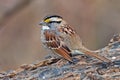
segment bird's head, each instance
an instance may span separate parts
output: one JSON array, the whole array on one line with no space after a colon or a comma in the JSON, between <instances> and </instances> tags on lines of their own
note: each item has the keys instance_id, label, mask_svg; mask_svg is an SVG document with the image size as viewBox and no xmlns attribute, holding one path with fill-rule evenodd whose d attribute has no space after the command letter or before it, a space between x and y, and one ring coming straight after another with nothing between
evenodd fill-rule
<instances>
[{"instance_id":1,"label":"bird's head","mask_svg":"<svg viewBox=\"0 0 120 80\"><path fill-rule=\"evenodd\" d=\"M43 19L44 20L40 22L40 24L42 27L42 29L55 29L60 26L61 23L64 22L63 18L61 16L55 15L49 15L51 16L47 16Z\"/></svg>"}]
</instances>

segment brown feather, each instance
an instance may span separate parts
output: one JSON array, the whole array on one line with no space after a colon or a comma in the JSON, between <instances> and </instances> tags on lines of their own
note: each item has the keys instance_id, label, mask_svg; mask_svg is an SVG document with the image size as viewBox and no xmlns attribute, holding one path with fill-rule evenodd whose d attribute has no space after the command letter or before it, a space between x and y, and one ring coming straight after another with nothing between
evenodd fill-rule
<instances>
[{"instance_id":1,"label":"brown feather","mask_svg":"<svg viewBox=\"0 0 120 80\"><path fill-rule=\"evenodd\" d=\"M55 51L55 52L63 57L69 61L73 62L72 61L72 58L71 51L65 44L62 40L61 37L56 35L54 31L46 30L44 33L46 41L45 44L47 44L47 45L51 50Z\"/></svg>"},{"instance_id":2,"label":"brown feather","mask_svg":"<svg viewBox=\"0 0 120 80\"><path fill-rule=\"evenodd\" d=\"M57 49L54 49L55 52L62 56L69 61L73 62L72 61L72 59L70 55L68 54L70 54L67 50L62 47L61 47Z\"/></svg>"}]
</instances>

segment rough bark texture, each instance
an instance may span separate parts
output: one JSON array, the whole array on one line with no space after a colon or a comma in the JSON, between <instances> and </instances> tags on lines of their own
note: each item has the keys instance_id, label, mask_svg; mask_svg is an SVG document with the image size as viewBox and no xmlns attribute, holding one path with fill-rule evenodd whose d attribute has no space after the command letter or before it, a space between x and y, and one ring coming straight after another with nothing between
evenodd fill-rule
<instances>
[{"instance_id":1,"label":"rough bark texture","mask_svg":"<svg viewBox=\"0 0 120 80\"><path fill-rule=\"evenodd\" d=\"M0 75L0 79L5 80L39 80L120 80L120 35L115 35L110 41L110 43L104 48L100 49L96 51L95 52L108 58L113 61L111 62L113 63L109 63L101 62L101 61L88 56L82 55L74 55L73 57L74 63L71 63L67 61L62 58L56 59L47 59L43 61L39 61L32 64L25 64L21 66L20 67L20 68L6 72L1 72Z\"/></svg>"}]
</instances>

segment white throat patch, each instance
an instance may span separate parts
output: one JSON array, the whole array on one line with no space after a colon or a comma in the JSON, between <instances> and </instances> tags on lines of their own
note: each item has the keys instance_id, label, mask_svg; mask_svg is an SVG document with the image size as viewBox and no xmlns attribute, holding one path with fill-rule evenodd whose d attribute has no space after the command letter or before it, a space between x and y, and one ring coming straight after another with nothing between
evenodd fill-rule
<instances>
[{"instance_id":1,"label":"white throat patch","mask_svg":"<svg viewBox=\"0 0 120 80\"><path fill-rule=\"evenodd\" d=\"M47 26L42 26L42 30L46 30L51 29Z\"/></svg>"}]
</instances>

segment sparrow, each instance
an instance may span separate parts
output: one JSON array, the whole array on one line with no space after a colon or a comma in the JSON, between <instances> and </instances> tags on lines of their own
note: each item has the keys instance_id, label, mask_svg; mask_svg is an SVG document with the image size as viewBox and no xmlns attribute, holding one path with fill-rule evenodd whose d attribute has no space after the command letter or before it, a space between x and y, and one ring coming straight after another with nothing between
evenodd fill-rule
<instances>
[{"instance_id":1,"label":"sparrow","mask_svg":"<svg viewBox=\"0 0 120 80\"><path fill-rule=\"evenodd\" d=\"M41 26L41 40L44 46L45 46L51 50L55 53L61 56L67 60L71 62L73 61L72 58L72 56L73 52L77 50L78 51L84 53L84 54L98 59L104 62L111 62L110 60L103 56L97 54L90 50L85 47L84 46L82 43L82 41L77 33L73 28L73 27L68 24L61 16L57 15L52 15L44 17L42 21L41 21L39 25Z\"/></svg>"}]
</instances>

